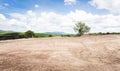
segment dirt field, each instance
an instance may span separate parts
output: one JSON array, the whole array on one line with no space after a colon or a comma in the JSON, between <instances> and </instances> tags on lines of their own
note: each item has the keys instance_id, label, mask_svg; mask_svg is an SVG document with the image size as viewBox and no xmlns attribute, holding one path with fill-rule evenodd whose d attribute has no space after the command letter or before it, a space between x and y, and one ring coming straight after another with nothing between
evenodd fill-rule
<instances>
[{"instance_id":1,"label":"dirt field","mask_svg":"<svg viewBox=\"0 0 120 71\"><path fill-rule=\"evenodd\" d=\"M12 40L0 41L0 71L120 71L120 35L105 35L103 36L91 36L73 37L60 37L42 38L23 39Z\"/></svg>"}]
</instances>

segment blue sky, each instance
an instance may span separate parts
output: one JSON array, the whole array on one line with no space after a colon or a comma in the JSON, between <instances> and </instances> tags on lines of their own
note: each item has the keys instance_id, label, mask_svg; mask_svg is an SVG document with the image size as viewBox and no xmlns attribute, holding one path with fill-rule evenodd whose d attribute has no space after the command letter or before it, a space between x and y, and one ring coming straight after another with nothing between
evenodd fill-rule
<instances>
[{"instance_id":1,"label":"blue sky","mask_svg":"<svg viewBox=\"0 0 120 71\"><path fill-rule=\"evenodd\" d=\"M92 7L88 2L91 0L77 0L77 3L73 5L65 5L64 0L0 0L0 4L2 7L2 5L4 6L4 4L8 4L10 6L6 6L5 8L1 9L0 13L8 13L15 12L19 12L23 13L28 10L37 10L35 9L34 5L36 5L36 4L40 6L40 8L36 9L39 11L53 11L63 13L63 14L68 12L72 10L81 9L86 11L89 12L96 14L104 14L108 12L105 10L101 10L97 9L94 7Z\"/></svg>"},{"instance_id":2,"label":"blue sky","mask_svg":"<svg viewBox=\"0 0 120 71\"><path fill-rule=\"evenodd\" d=\"M117 1L111 0L105 0L107 1L101 0L0 0L0 29L3 30L10 30L21 31L32 30L36 32L54 32L56 31L68 33L75 33L72 26L78 21L82 21L86 23L91 27L91 31L89 32L120 32L120 31L118 31L120 27L117 26L120 26L119 21L120 23L120 19L118 19L120 16L120 11L119 4L120 6L120 1L116 0ZM48 30L43 28L47 28L48 26ZM62 29L60 30L58 29L62 27ZM38 27L38 26L42 26L43 27ZM48 20L48 22L45 21ZM108 27L106 28L103 27ZM24 21L23 19L24 17ZM110 20L112 21L109 21ZM16 29L17 28L19 29Z\"/></svg>"}]
</instances>

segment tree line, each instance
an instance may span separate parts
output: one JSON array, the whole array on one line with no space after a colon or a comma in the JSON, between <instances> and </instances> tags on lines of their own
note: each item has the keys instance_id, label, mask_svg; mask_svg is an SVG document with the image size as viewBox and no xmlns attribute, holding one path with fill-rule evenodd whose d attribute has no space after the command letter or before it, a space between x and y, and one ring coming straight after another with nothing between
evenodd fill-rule
<instances>
[{"instance_id":1,"label":"tree line","mask_svg":"<svg viewBox=\"0 0 120 71\"><path fill-rule=\"evenodd\" d=\"M88 33L90 30L90 27L83 22L77 22L74 27L73 30L74 28L74 30L77 34L76 35L72 34L53 34L39 33L34 33L33 31L29 30L23 33L17 32L7 33L3 35L0 35L0 40L14 39L25 38L31 38L35 37L33 38L44 37L50 37L57 36L66 37L77 36L81 36ZM104 33L101 32L97 33L89 33L91 35L101 35L114 34L120 34L120 33L114 33L116 32L108 33L110 32Z\"/></svg>"}]
</instances>

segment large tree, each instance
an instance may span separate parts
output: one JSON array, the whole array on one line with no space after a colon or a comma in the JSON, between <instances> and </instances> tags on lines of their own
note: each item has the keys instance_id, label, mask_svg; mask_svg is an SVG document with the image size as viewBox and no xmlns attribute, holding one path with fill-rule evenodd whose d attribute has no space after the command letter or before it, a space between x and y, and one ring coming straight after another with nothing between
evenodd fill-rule
<instances>
[{"instance_id":1,"label":"large tree","mask_svg":"<svg viewBox=\"0 0 120 71\"><path fill-rule=\"evenodd\" d=\"M75 24L74 29L80 37L82 35L85 33L89 32L90 31L90 27L86 25L84 24L86 23L80 22L79 22Z\"/></svg>"},{"instance_id":2,"label":"large tree","mask_svg":"<svg viewBox=\"0 0 120 71\"><path fill-rule=\"evenodd\" d=\"M26 38L30 38L35 37L35 33L33 31L29 30L25 32L25 34Z\"/></svg>"}]
</instances>

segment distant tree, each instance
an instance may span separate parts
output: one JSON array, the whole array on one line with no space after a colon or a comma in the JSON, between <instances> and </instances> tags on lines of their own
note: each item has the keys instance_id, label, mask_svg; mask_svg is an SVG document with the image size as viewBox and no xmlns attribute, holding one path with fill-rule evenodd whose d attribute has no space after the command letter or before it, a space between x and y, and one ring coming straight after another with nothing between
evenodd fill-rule
<instances>
[{"instance_id":1,"label":"distant tree","mask_svg":"<svg viewBox=\"0 0 120 71\"><path fill-rule=\"evenodd\" d=\"M110 34L110 32L105 33L108 34Z\"/></svg>"},{"instance_id":2,"label":"distant tree","mask_svg":"<svg viewBox=\"0 0 120 71\"><path fill-rule=\"evenodd\" d=\"M25 32L25 34L26 38L30 38L35 37L35 33L33 31L29 30Z\"/></svg>"},{"instance_id":3,"label":"distant tree","mask_svg":"<svg viewBox=\"0 0 120 71\"><path fill-rule=\"evenodd\" d=\"M49 33L49 37L52 37L54 35L50 34Z\"/></svg>"},{"instance_id":4,"label":"distant tree","mask_svg":"<svg viewBox=\"0 0 120 71\"><path fill-rule=\"evenodd\" d=\"M97 34L102 35L105 33L100 32Z\"/></svg>"},{"instance_id":5,"label":"distant tree","mask_svg":"<svg viewBox=\"0 0 120 71\"><path fill-rule=\"evenodd\" d=\"M75 24L74 29L80 37L82 35L85 33L89 32L90 31L90 27L86 25L84 24L86 23L80 22L79 22Z\"/></svg>"}]
</instances>

